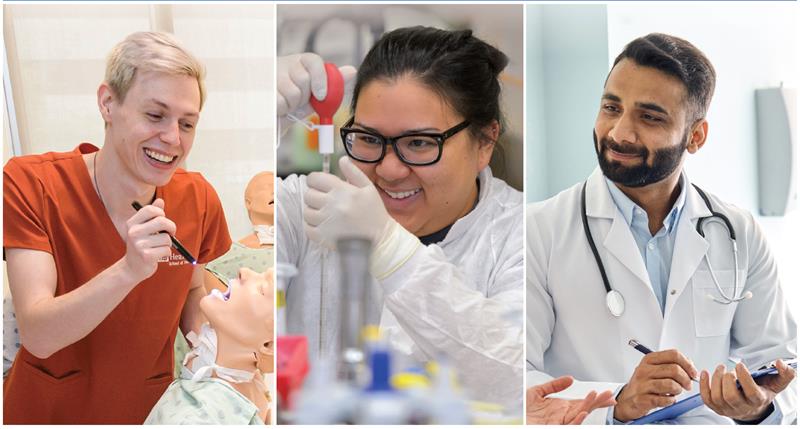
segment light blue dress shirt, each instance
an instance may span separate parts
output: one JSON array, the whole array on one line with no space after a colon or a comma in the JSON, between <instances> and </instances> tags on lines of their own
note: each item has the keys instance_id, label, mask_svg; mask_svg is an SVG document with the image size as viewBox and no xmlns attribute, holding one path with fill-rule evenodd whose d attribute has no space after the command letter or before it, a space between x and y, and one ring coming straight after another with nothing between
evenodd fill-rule
<instances>
[{"instance_id":1,"label":"light blue dress shirt","mask_svg":"<svg viewBox=\"0 0 800 429\"><path fill-rule=\"evenodd\" d=\"M664 220L662 228L654 235L650 234L648 213L629 198L611 181L607 178L605 179L614 203L621 213L629 226L645 265L652 288L660 306L663 316L674 247L677 231L677 225L686 200L686 180L682 174L678 184L681 190L676 202Z\"/></svg>"}]
</instances>

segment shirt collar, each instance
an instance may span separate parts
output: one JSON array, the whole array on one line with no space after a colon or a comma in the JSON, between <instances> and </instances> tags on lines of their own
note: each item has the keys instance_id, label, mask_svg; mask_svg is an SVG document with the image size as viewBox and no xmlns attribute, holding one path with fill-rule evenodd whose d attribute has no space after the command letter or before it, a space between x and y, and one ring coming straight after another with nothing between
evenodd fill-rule
<instances>
[{"instance_id":1,"label":"shirt collar","mask_svg":"<svg viewBox=\"0 0 800 429\"><path fill-rule=\"evenodd\" d=\"M640 209L646 218L646 212L621 191L611 180L604 176L604 178L613 201L625 220L629 227L632 225L636 209ZM678 185L681 191L674 205L664 220L664 225L668 232L672 232L672 230L677 224L686 201L686 183L685 172L682 172Z\"/></svg>"}]
</instances>

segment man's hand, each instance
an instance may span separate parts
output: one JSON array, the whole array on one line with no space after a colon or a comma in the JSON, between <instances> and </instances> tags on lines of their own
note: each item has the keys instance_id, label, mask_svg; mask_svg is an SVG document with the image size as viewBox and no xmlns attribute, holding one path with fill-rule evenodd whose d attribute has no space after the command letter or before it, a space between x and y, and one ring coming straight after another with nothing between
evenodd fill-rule
<instances>
[{"instance_id":1,"label":"man's hand","mask_svg":"<svg viewBox=\"0 0 800 429\"><path fill-rule=\"evenodd\" d=\"M720 365L716 368L712 377L706 370L702 371L700 378L700 391L702 399L707 406L719 415L742 421L751 421L762 420L766 415L775 396L786 388L795 377L795 371L779 359L776 363L778 375L771 375L760 379L758 385L753 379L749 371L741 362L737 364L734 371L726 372L724 365ZM738 378L741 389L737 387L736 382Z\"/></svg>"},{"instance_id":2,"label":"man's hand","mask_svg":"<svg viewBox=\"0 0 800 429\"><path fill-rule=\"evenodd\" d=\"M649 353L644 356L635 370L629 382L623 388L617 398L617 404L614 411L614 418L619 421L626 422L644 416L652 409L671 405L676 402L676 396L684 390L691 390L691 380L696 378L698 372L689 359L675 349Z\"/></svg>"},{"instance_id":3,"label":"man's hand","mask_svg":"<svg viewBox=\"0 0 800 429\"><path fill-rule=\"evenodd\" d=\"M567 389L573 383L573 379L567 375L550 381L544 384L532 387L526 391L526 424L581 424L588 414L596 409L611 406L616 403L612 397L613 393L609 390L598 394L592 390L584 399L571 400L551 398L545 396Z\"/></svg>"},{"instance_id":4,"label":"man's hand","mask_svg":"<svg viewBox=\"0 0 800 429\"><path fill-rule=\"evenodd\" d=\"M171 239L167 233L174 235L176 231L176 225L165 216L163 199L158 198L150 205L144 206L133 215L127 222L126 253L123 259L124 264L137 284L155 274L159 260L171 255Z\"/></svg>"}]
</instances>

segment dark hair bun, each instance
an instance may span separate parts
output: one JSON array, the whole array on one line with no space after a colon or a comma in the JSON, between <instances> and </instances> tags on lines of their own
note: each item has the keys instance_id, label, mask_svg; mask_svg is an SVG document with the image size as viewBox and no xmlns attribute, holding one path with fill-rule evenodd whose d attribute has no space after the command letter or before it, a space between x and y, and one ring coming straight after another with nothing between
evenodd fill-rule
<instances>
[{"instance_id":1,"label":"dark hair bun","mask_svg":"<svg viewBox=\"0 0 800 429\"><path fill-rule=\"evenodd\" d=\"M499 50L474 36L471 30L448 31L429 27L416 26L397 29L383 35L370 50L359 68L351 108L355 111L360 90L375 79L393 79L409 74L442 96L453 109L471 123L471 131L478 136L482 128L496 121L503 125L503 118L500 106L501 87L497 77L508 64L508 57Z\"/></svg>"}]
</instances>

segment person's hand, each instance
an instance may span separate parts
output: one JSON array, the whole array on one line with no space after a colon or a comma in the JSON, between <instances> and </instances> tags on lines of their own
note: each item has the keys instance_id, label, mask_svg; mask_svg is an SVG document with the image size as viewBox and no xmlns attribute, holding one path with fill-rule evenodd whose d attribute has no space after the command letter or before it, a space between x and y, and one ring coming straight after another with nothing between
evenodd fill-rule
<instances>
[{"instance_id":1,"label":"person's hand","mask_svg":"<svg viewBox=\"0 0 800 429\"><path fill-rule=\"evenodd\" d=\"M369 239L376 245L395 221L389 215L373 183L346 155L339 160L340 169L346 180L342 180L332 174L313 172L307 178L308 189L304 196L304 204L303 216L305 223L304 228L308 237L312 240L330 249L335 249L337 238L344 237L359 237Z\"/></svg>"},{"instance_id":2,"label":"person's hand","mask_svg":"<svg viewBox=\"0 0 800 429\"><path fill-rule=\"evenodd\" d=\"M572 377L564 376L540 385L529 388L526 393L526 424L581 424L588 414L597 409L612 406L616 403L610 390L598 394L592 390L584 399L569 400L563 399L549 398L545 396L567 389L573 382Z\"/></svg>"},{"instance_id":3,"label":"person's hand","mask_svg":"<svg viewBox=\"0 0 800 429\"><path fill-rule=\"evenodd\" d=\"M319 55L312 53L301 53L277 58L277 113L281 133L285 132L292 123L287 115L291 114L296 117L302 119L310 115L313 111L309 103L312 93L318 100L324 100L327 94L327 76L323 60ZM356 69L351 66L343 66L338 68L344 78L345 86L346 94L356 74Z\"/></svg>"},{"instance_id":4,"label":"person's hand","mask_svg":"<svg viewBox=\"0 0 800 429\"><path fill-rule=\"evenodd\" d=\"M652 409L671 405L676 402L676 397L684 390L691 390L692 379L696 379L698 372L690 360L678 351L673 349L655 352L644 355L629 381L623 388L617 397L617 404L614 411L614 418L619 421L626 422L644 416Z\"/></svg>"},{"instance_id":5,"label":"person's hand","mask_svg":"<svg viewBox=\"0 0 800 429\"><path fill-rule=\"evenodd\" d=\"M408 261L421 244L418 238L408 231L389 215L376 188L367 176L347 157L342 157L338 162L346 182L330 174L314 172L307 177L308 189L304 196L304 229L309 239L333 250L338 239L342 237L362 237L372 241L372 251L370 261L370 271L376 279L383 280Z\"/></svg>"},{"instance_id":6,"label":"person's hand","mask_svg":"<svg viewBox=\"0 0 800 429\"><path fill-rule=\"evenodd\" d=\"M169 234L175 235L176 225L165 216L163 200L159 198L149 205L144 206L126 221L127 228L126 241L126 255L122 258L126 268L137 283L155 274L159 259L171 256L171 240Z\"/></svg>"},{"instance_id":7,"label":"person's hand","mask_svg":"<svg viewBox=\"0 0 800 429\"><path fill-rule=\"evenodd\" d=\"M714 370L713 378L705 369L700 374L700 393L705 404L717 414L741 421L751 421L762 420L770 409L770 405L777 394L784 390L795 377L795 371L779 359L775 364L779 374L762 377L757 384L745 366L741 362L737 364L734 371L726 372L724 365L720 365ZM735 385L738 378L741 390Z\"/></svg>"}]
</instances>

